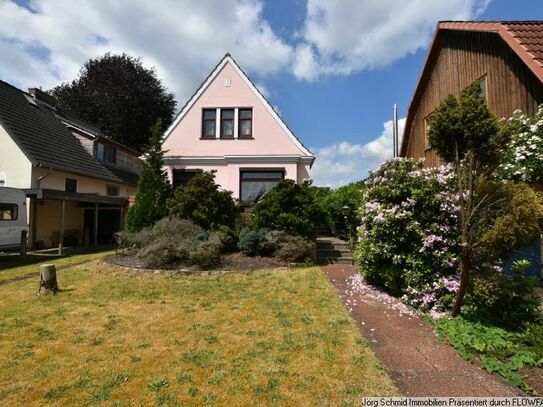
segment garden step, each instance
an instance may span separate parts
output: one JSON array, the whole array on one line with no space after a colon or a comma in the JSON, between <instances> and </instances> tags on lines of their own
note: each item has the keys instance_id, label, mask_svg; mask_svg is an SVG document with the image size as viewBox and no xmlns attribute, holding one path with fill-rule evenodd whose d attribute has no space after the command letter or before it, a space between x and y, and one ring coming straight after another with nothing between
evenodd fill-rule
<instances>
[{"instance_id":1,"label":"garden step","mask_svg":"<svg viewBox=\"0 0 543 407\"><path fill-rule=\"evenodd\" d=\"M339 258L335 257L317 257L317 264L347 264L352 265L354 264L354 260L353 258L343 257Z\"/></svg>"},{"instance_id":2,"label":"garden step","mask_svg":"<svg viewBox=\"0 0 543 407\"><path fill-rule=\"evenodd\" d=\"M342 249L340 250L336 249L332 249L322 250L318 249L317 252L317 256L320 257L352 257L352 253L347 249Z\"/></svg>"},{"instance_id":3,"label":"garden step","mask_svg":"<svg viewBox=\"0 0 543 407\"><path fill-rule=\"evenodd\" d=\"M350 250L349 246L347 244L343 245L322 244L321 244L317 243L316 248L317 246L317 250Z\"/></svg>"}]
</instances>

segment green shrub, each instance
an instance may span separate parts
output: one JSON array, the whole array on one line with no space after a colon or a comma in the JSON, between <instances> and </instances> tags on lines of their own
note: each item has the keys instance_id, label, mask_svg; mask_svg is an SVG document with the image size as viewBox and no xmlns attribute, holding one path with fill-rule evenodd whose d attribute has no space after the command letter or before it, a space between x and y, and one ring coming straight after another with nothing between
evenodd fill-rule
<instances>
[{"instance_id":1,"label":"green shrub","mask_svg":"<svg viewBox=\"0 0 543 407\"><path fill-rule=\"evenodd\" d=\"M294 235L283 235L279 247L276 252L276 255L278 259L284 262L308 262L311 260L313 249L313 243L300 236Z\"/></svg>"},{"instance_id":2,"label":"green shrub","mask_svg":"<svg viewBox=\"0 0 543 407\"><path fill-rule=\"evenodd\" d=\"M259 255L262 243L265 242L268 230L264 228L253 230L245 228L240 231L238 243L238 247L241 252L246 255L250 256L254 256Z\"/></svg>"},{"instance_id":3,"label":"green shrub","mask_svg":"<svg viewBox=\"0 0 543 407\"><path fill-rule=\"evenodd\" d=\"M358 208L362 200L363 182L358 182L343 186L326 194L320 194L318 197L319 208L328 229L333 235L341 239L350 240L356 235L356 230L359 223Z\"/></svg>"},{"instance_id":4,"label":"green shrub","mask_svg":"<svg viewBox=\"0 0 543 407\"><path fill-rule=\"evenodd\" d=\"M204 232L202 228L193 222L187 219L181 219L173 217L168 217L160 220L152 227L152 234L154 238L158 239L162 238L169 239L175 242L178 242L190 240L195 236L199 235Z\"/></svg>"},{"instance_id":5,"label":"green shrub","mask_svg":"<svg viewBox=\"0 0 543 407\"><path fill-rule=\"evenodd\" d=\"M479 318L509 329L518 330L527 322L535 321L540 313L541 300L537 292L537 280L526 275L526 271L531 265L530 261L524 260L518 260L513 263L511 275L507 275L502 272L490 271L474 275L466 300L468 305L473 306Z\"/></svg>"},{"instance_id":6,"label":"green shrub","mask_svg":"<svg viewBox=\"0 0 543 407\"><path fill-rule=\"evenodd\" d=\"M531 326L532 331L527 331L519 333L507 331L501 328L476 322L461 317L451 318L443 318L433 322L435 329L439 336L446 337L465 359L478 359L484 369L491 373L496 373L502 376L514 386L519 387L528 392L533 391L524 381L523 376L517 372L524 367L541 366L541 336L534 338L534 336L543 333L543 325L535 325Z\"/></svg>"},{"instance_id":7,"label":"green shrub","mask_svg":"<svg viewBox=\"0 0 543 407\"><path fill-rule=\"evenodd\" d=\"M220 262L221 246L220 241L212 236L210 236L210 239L192 247L189 252L189 259L190 263L198 266L203 269L209 268L219 263Z\"/></svg>"},{"instance_id":8,"label":"green shrub","mask_svg":"<svg viewBox=\"0 0 543 407\"><path fill-rule=\"evenodd\" d=\"M361 272L368 281L384 288L395 295L401 296L412 305L425 310L442 311L446 308L441 295L444 291L452 293L458 290L458 284L454 279L458 270L458 214L459 210L454 195L450 193L450 188L455 179L452 170L449 166L429 169L423 168L423 161L419 160L398 158L384 163L364 181L364 189L359 210L361 223L359 227L355 252L360 261Z\"/></svg>"},{"instance_id":9,"label":"green shrub","mask_svg":"<svg viewBox=\"0 0 543 407\"><path fill-rule=\"evenodd\" d=\"M166 239L161 239L156 241L155 241L139 250L136 256L141 260L142 260L146 268L167 268L177 263L181 260L180 253L172 243Z\"/></svg>"},{"instance_id":10,"label":"green shrub","mask_svg":"<svg viewBox=\"0 0 543 407\"><path fill-rule=\"evenodd\" d=\"M305 182L302 184L298 184L294 181L289 179L285 179L280 181L276 187L266 193L262 199L255 207L252 212L250 224L250 228L254 230L264 228L271 230L279 230L308 237L312 235L314 225L320 221L319 216L320 212L317 204L316 204L310 182Z\"/></svg>"},{"instance_id":11,"label":"green shrub","mask_svg":"<svg viewBox=\"0 0 543 407\"><path fill-rule=\"evenodd\" d=\"M219 229L223 225L233 228L241 211L240 207L232 197L232 192L220 189L220 186L215 183L215 171L198 171L196 175L188 182L186 186L177 188L172 198L168 201L168 205L171 215L181 218L188 219L207 230Z\"/></svg>"}]
</instances>

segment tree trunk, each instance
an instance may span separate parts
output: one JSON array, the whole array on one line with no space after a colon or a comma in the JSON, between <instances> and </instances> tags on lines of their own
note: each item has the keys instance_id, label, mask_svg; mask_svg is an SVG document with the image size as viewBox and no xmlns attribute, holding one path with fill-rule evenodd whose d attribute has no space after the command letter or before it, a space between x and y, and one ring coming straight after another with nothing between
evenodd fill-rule
<instances>
[{"instance_id":1,"label":"tree trunk","mask_svg":"<svg viewBox=\"0 0 543 407\"><path fill-rule=\"evenodd\" d=\"M463 304L464 297L468 287L471 265L469 259L469 255L466 253L462 253L461 258L461 275L459 289L457 293L454 306L451 314L454 317L459 315L461 308Z\"/></svg>"},{"instance_id":2,"label":"tree trunk","mask_svg":"<svg viewBox=\"0 0 543 407\"><path fill-rule=\"evenodd\" d=\"M55 294L59 291L58 287L56 275L56 269L54 265L50 264L44 264L40 266L40 283L39 288L37 296L51 294L49 293Z\"/></svg>"}]
</instances>

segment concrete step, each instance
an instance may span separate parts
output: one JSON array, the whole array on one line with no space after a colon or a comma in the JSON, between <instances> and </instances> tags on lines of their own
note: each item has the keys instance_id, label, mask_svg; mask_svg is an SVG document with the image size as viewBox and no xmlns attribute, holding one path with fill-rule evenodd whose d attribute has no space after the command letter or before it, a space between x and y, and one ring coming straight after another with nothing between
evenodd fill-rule
<instances>
[{"instance_id":1,"label":"concrete step","mask_svg":"<svg viewBox=\"0 0 543 407\"><path fill-rule=\"evenodd\" d=\"M344 249L339 250L335 249L329 250L323 250L317 249L317 257L345 257L352 258L352 254L350 250Z\"/></svg>"},{"instance_id":2,"label":"concrete step","mask_svg":"<svg viewBox=\"0 0 543 407\"><path fill-rule=\"evenodd\" d=\"M327 257L317 257L317 264L322 264L320 265L327 264L347 264L352 265L354 264L354 260L351 256L351 258L347 258Z\"/></svg>"},{"instance_id":3,"label":"concrete step","mask_svg":"<svg viewBox=\"0 0 543 407\"><path fill-rule=\"evenodd\" d=\"M348 250L350 249L348 244L338 244L320 243L318 241L316 245L317 249L323 249L325 250L330 249L328 250L337 249L344 249Z\"/></svg>"}]
</instances>

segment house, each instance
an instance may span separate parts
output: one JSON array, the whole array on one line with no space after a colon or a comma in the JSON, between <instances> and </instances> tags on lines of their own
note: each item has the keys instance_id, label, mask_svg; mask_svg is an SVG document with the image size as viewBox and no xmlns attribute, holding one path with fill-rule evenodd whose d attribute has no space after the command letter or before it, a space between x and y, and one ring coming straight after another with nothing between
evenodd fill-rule
<instances>
[{"instance_id":1,"label":"house","mask_svg":"<svg viewBox=\"0 0 543 407\"><path fill-rule=\"evenodd\" d=\"M427 167L439 165L439 159L434 151L429 147L427 138L432 112L449 94L457 95L472 83L478 82L490 109L500 118L510 117L515 110L519 109L528 114L534 114L539 104L543 103L543 21L515 22L457 22L446 21L439 22L408 111L400 155L406 157L425 158Z\"/></svg>"},{"instance_id":2,"label":"house","mask_svg":"<svg viewBox=\"0 0 543 407\"><path fill-rule=\"evenodd\" d=\"M532 115L543 101L543 21L463 22L439 21L408 111L400 154L404 157L424 158L426 166L438 166L441 160L428 144L428 132L430 127L432 111L450 94L458 95L461 91L475 82L479 83L482 94L485 98L490 109L498 118L509 118L516 109ZM505 262L506 269L510 269L512 261L519 258L526 258L532 260L532 266L528 272L539 279L543 275L541 239L529 247L518 249L513 256Z\"/></svg>"},{"instance_id":3,"label":"house","mask_svg":"<svg viewBox=\"0 0 543 407\"><path fill-rule=\"evenodd\" d=\"M226 54L182 109L164 135L163 148L166 152L164 159L166 169L174 188L186 184L197 170L216 170L216 181L222 188L232 191L235 198L239 199L242 205L249 206L255 203L264 193L272 188L284 177L300 183L309 178L309 170L316 157L294 135L276 111L228 53Z\"/></svg>"},{"instance_id":4,"label":"house","mask_svg":"<svg viewBox=\"0 0 543 407\"><path fill-rule=\"evenodd\" d=\"M0 187L10 187L23 189L27 197L27 211L29 222L29 242L32 247L59 247L61 252L63 245L110 243L114 232L122 229L124 213L128 206L129 199L135 195L137 179L140 163L137 152L110 139L94 126L56 109L54 98L37 88L29 89L28 94L0 80Z\"/></svg>"}]
</instances>

